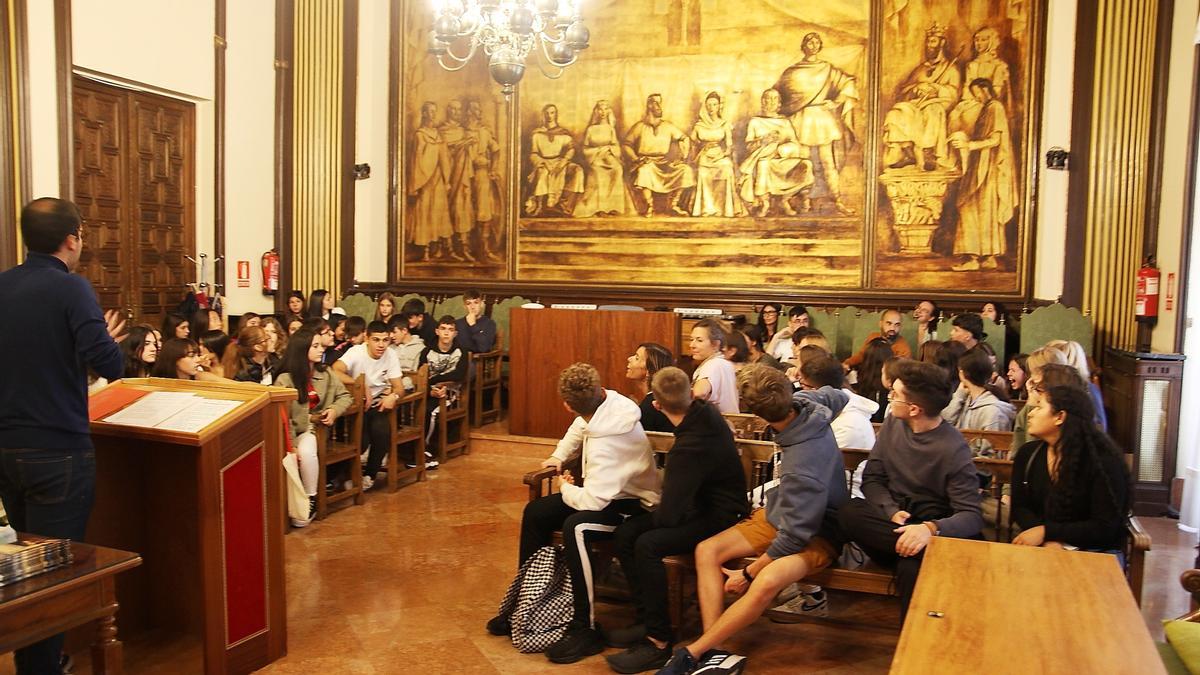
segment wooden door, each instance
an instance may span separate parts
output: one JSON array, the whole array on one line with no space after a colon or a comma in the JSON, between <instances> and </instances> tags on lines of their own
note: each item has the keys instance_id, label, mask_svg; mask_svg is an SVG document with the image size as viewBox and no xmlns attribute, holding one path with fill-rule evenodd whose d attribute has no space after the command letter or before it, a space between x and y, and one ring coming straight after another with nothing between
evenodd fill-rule
<instances>
[{"instance_id":1,"label":"wooden door","mask_svg":"<svg viewBox=\"0 0 1200 675\"><path fill-rule=\"evenodd\" d=\"M93 282L104 308L122 308L137 321L160 325L163 315L174 308L186 292L186 283L194 280L195 266L183 257L193 252L195 239L194 191L194 105L174 99L115 87L76 77L74 85L76 201L84 218L85 248L79 271Z\"/></svg>"}]
</instances>

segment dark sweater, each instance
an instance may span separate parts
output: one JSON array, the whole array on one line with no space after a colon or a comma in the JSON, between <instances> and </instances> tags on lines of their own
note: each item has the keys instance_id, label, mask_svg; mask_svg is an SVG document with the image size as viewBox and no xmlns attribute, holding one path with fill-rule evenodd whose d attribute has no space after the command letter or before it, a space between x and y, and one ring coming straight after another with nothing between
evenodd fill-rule
<instances>
[{"instance_id":1,"label":"dark sweater","mask_svg":"<svg viewBox=\"0 0 1200 675\"><path fill-rule=\"evenodd\" d=\"M1081 468L1083 473L1082 483L1086 488L1083 499L1071 505L1067 513L1050 514L1050 497L1055 488L1049 476L1047 452L1043 441L1035 440L1021 446L1013 460L1012 501L1012 517L1022 529L1045 526L1045 541L1055 541L1086 549L1113 550L1122 548L1124 537L1124 512L1118 505L1128 502L1128 475L1121 459L1114 452L1104 457L1100 467L1085 457Z\"/></svg>"},{"instance_id":2,"label":"dark sweater","mask_svg":"<svg viewBox=\"0 0 1200 675\"><path fill-rule=\"evenodd\" d=\"M641 421L644 431L649 431L671 433L677 429L666 416L666 415L653 406L654 398L652 392L648 392L642 400L639 405L641 412Z\"/></svg>"},{"instance_id":3,"label":"dark sweater","mask_svg":"<svg viewBox=\"0 0 1200 675\"><path fill-rule=\"evenodd\" d=\"M468 324L465 317L456 319L457 339L458 343L467 351L473 353L485 353L493 350L496 344L497 330L495 322L487 316L481 316L477 318L474 327Z\"/></svg>"},{"instance_id":4,"label":"dark sweater","mask_svg":"<svg viewBox=\"0 0 1200 675\"><path fill-rule=\"evenodd\" d=\"M667 456L660 503L654 514L655 527L676 527L687 521L701 519L730 526L749 512L743 471L731 429L715 406L705 401L694 400L684 418L675 430L675 442Z\"/></svg>"},{"instance_id":5,"label":"dark sweater","mask_svg":"<svg viewBox=\"0 0 1200 675\"><path fill-rule=\"evenodd\" d=\"M64 263L54 256L30 252L24 263L0 274L0 307L5 307L5 320L0 323L0 353L10 355L0 380L0 447L58 450L92 448L89 424L87 390L87 366L106 379L115 380L123 376L124 360L118 344L110 337L94 291L86 278L70 273Z\"/></svg>"},{"instance_id":6,"label":"dark sweater","mask_svg":"<svg viewBox=\"0 0 1200 675\"><path fill-rule=\"evenodd\" d=\"M943 421L934 429L921 433L913 433L907 423L897 417L888 417L880 428L876 443L870 454L864 471L861 489L867 501L876 505L888 519L902 509L912 514L911 522L934 521L943 536L967 538L979 534L983 525L980 507L979 481L970 448L958 430L952 425Z\"/></svg>"}]
</instances>

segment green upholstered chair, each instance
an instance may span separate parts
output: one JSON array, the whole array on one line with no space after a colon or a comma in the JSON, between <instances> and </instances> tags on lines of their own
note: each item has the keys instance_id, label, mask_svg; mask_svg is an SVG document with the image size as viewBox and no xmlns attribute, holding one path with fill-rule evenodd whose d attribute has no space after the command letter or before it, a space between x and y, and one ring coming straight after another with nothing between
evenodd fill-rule
<instances>
[{"instance_id":1,"label":"green upholstered chair","mask_svg":"<svg viewBox=\"0 0 1200 675\"><path fill-rule=\"evenodd\" d=\"M1021 352L1029 353L1051 340L1059 339L1074 341L1082 345L1088 354L1093 354L1093 327L1091 319L1076 309L1057 303L1045 307L1041 307L1021 318L1020 346Z\"/></svg>"},{"instance_id":2,"label":"green upholstered chair","mask_svg":"<svg viewBox=\"0 0 1200 675\"><path fill-rule=\"evenodd\" d=\"M360 292L357 292L346 296L341 300L340 305L345 312L347 317L354 316L358 316L369 322L374 318L376 310L376 302L370 296Z\"/></svg>"}]
</instances>

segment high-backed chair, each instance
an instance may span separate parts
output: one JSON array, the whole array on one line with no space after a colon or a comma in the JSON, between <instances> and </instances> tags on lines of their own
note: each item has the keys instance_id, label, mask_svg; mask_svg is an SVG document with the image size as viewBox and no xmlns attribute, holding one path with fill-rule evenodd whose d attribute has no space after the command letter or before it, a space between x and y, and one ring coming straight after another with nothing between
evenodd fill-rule
<instances>
[{"instance_id":1,"label":"high-backed chair","mask_svg":"<svg viewBox=\"0 0 1200 675\"><path fill-rule=\"evenodd\" d=\"M451 403L447 397L437 399L438 411L436 418L437 459L439 463L444 463L448 458L469 454L470 438L468 416L470 396L468 391L465 387L458 397Z\"/></svg>"},{"instance_id":2,"label":"high-backed chair","mask_svg":"<svg viewBox=\"0 0 1200 675\"><path fill-rule=\"evenodd\" d=\"M502 362L504 353L498 346L490 352L470 354L470 360L472 377L470 389L470 413L472 426L479 426L500 420L502 412L501 393L503 381L502 372Z\"/></svg>"},{"instance_id":3,"label":"high-backed chair","mask_svg":"<svg viewBox=\"0 0 1200 675\"><path fill-rule=\"evenodd\" d=\"M352 498L357 506L363 504L361 456L363 421L366 397L365 376L360 375L354 382L347 386L352 400L350 407L339 417L338 424L331 428L327 427L314 420L319 471L318 480L316 519L321 520L328 514L330 505ZM325 492L329 465L348 462L351 488L329 495Z\"/></svg>"},{"instance_id":4,"label":"high-backed chair","mask_svg":"<svg viewBox=\"0 0 1200 675\"><path fill-rule=\"evenodd\" d=\"M769 440L768 436L772 436L767 421L753 414L743 413L722 413L722 415L733 431L735 438L749 440Z\"/></svg>"},{"instance_id":5,"label":"high-backed chair","mask_svg":"<svg viewBox=\"0 0 1200 675\"><path fill-rule=\"evenodd\" d=\"M422 365L417 371L409 374L415 390L404 395L389 414L392 431L387 460L388 492L394 492L399 489L402 480L413 476L419 481L426 478L425 457L426 446L425 437L425 424L428 401L427 395L428 365ZM415 467L409 468L404 466L410 456Z\"/></svg>"}]
</instances>

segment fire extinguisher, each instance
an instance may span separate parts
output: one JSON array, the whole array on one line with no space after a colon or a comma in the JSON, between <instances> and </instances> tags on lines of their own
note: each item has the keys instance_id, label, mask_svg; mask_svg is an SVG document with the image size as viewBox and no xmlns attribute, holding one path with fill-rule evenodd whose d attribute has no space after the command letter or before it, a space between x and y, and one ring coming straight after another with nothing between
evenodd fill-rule
<instances>
[{"instance_id":1,"label":"fire extinguisher","mask_svg":"<svg viewBox=\"0 0 1200 675\"><path fill-rule=\"evenodd\" d=\"M280 263L279 254L273 249L263 254L261 261L262 269L262 291L264 295L274 295L279 291Z\"/></svg>"},{"instance_id":2,"label":"fire extinguisher","mask_svg":"<svg viewBox=\"0 0 1200 675\"><path fill-rule=\"evenodd\" d=\"M1155 265L1155 258L1151 255L1143 263L1137 273L1135 314L1138 322L1152 323L1157 319L1158 313L1160 278L1160 272Z\"/></svg>"}]
</instances>

